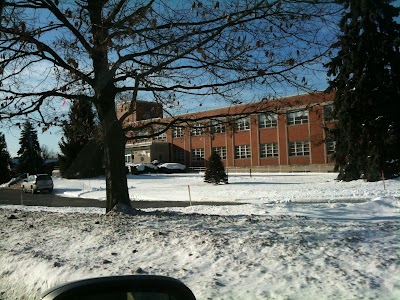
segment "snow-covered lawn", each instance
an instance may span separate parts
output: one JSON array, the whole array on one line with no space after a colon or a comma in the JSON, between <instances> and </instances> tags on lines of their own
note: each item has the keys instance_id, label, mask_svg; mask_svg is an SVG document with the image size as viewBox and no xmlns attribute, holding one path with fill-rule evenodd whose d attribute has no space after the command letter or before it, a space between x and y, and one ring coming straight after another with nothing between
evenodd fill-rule
<instances>
[{"instance_id":1,"label":"snow-covered lawn","mask_svg":"<svg viewBox=\"0 0 400 300\"><path fill-rule=\"evenodd\" d=\"M191 288L198 299L400 299L400 180L385 181L385 190L382 182L368 183L361 181L346 183L334 181L336 174L280 174L232 174L229 178L230 184L216 186L203 183L202 176L194 174L128 176L128 184L131 198L137 200L189 201L189 185L192 201L238 202L233 206L193 206L184 208L146 209L145 213L134 216L105 215L104 210L95 208L55 208L8 206L0 206L0 299L38 299L41 292L54 285L88 277L142 273L166 275L180 279ZM67 180L54 178L55 194L105 200L105 183L103 178L87 180Z\"/></svg>"},{"instance_id":2,"label":"snow-covered lawn","mask_svg":"<svg viewBox=\"0 0 400 300\"><path fill-rule=\"evenodd\" d=\"M188 185L190 189L192 201L214 201L246 203L270 203L294 201L302 201L313 202L321 200L346 200L357 199L368 200L382 196L400 195L400 181L389 181L385 182L386 191L382 182L369 183L361 181L343 183L334 181L337 175L333 173L266 173L251 174L229 174L229 185L212 185L203 182L203 177L198 174L187 173L171 175L162 174L128 175L128 185L131 199L140 201L157 200L189 201ZM104 179L80 180L67 180L60 178L54 179L55 193L61 196L89 198L105 200L106 196L105 183Z\"/></svg>"}]
</instances>

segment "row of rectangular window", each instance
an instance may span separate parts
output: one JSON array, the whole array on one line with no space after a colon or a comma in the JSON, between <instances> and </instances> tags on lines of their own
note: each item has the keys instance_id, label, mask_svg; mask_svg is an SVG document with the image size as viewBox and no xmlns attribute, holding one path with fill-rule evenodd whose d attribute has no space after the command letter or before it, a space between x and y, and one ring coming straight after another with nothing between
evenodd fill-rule
<instances>
[{"instance_id":1,"label":"row of rectangular window","mask_svg":"<svg viewBox=\"0 0 400 300\"><path fill-rule=\"evenodd\" d=\"M259 116L259 127L262 128L277 127L277 114L269 115L264 114ZM237 131L245 131L250 130L250 118L248 117L238 119L234 122L234 126ZM226 125L223 123L211 123L210 132L213 134L223 133L226 132ZM205 134L205 126L196 124L190 128L190 134L193 136L199 136ZM175 138L184 137L184 127L174 127L173 130L172 137Z\"/></svg>"},{"instance_id":2,"label":"row of rectangular window","mask_svg":"<svg viewBox=\"0 0 400 300\"><path fill-rule=\"evenodd\" d=\"M306 156L310 155L310 145L308 141L297 141L295 142L289 142L289 156ZM260 158L265 158L276 157L280 156L279 155L278 143L268 143L264 144L260 144ZM235 159L246 159L251 158L251 145L240 145L235 147ZM192 150L192 161L201 161L205 159L205 153L204 148L197 148ZM223 159L227 159L227 154L226 147L215 147L211 150L217 153ZM174 159L177 161L184 161L184 149L176 149L174 153ZM335 150L335 141L327 141L326 146L327 154L333 154Z\"/></svg>"},{"instance_id":3,"label":"row of rectangular window","mask_svg":"<svg viewBox=\"0 0 400 300\"><path fill-rule=\"evenodd\" d=\"M300 110L298 111L292 111L287 113L287 125L292 125L307 124L309 121L309 110ZM258 128L271 128L277 126L278 114L271 113L269 114L258 114ZM234 126L237 131L245 131L250 129L250 117L245 117L239 119L234 122ZM210 128L211 133L222 133L226 132L226 125L222 122L218 122L213 121L210 125L211 129ZM195 124L191 129L191 135L196 136L205 134L205 125ZM324 108L324 120L329 121L333 119L333 105L325 105ZM173 130L173 137L183 137L184 133L184 127L175 127Z\"/></svg>"},{"instance_id":4,"label":"row of rectangular window","mask_svg":"<svg viewBox=\"0 0 400 300\"><path fill-rule=\"evenodd\" d=\"M298 110L296 111L291 111L287 113L287 125L296 125L307 124L309 121L309 110ZM277 126L278 118L278 114L272 113L262 113L258 115L258 128L272 128ZM234 121L234 127L236 131L245 131L250 130L250 117L244 117ZM222 121L212 121L209 126L211 135L212 134L226 133L226 124ZM193 136L205 135L207 126L206 124L196 123L190 129L190 134ZM323 106L324 121L329 121L333 120L333 104ZM184 136L185 131L185 127L174 127L172 131L172 138L180 138ZM154 137L155 140L162 140L166 139L166 134L164 133Z\"/></svg>"}]
</instances>

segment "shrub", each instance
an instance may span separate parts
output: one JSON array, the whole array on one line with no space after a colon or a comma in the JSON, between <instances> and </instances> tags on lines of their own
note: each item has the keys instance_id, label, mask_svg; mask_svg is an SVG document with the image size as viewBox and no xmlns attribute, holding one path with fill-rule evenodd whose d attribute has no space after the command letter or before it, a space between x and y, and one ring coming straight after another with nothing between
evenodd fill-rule
<instances>
[{"instance_id":1,"label":"shrub","mask_svg":"<svg viewBox=\"0 0 400 300\"><path fill-rule=\"evenodd\" d=\"M220 156L215 152L213 152L209 158L208 166L205 173L204 180L205 182L217 184L222 183L228 183L228 177L226 173L225 172L225 168L223 164Z\"/></svg>"}]
</instances>

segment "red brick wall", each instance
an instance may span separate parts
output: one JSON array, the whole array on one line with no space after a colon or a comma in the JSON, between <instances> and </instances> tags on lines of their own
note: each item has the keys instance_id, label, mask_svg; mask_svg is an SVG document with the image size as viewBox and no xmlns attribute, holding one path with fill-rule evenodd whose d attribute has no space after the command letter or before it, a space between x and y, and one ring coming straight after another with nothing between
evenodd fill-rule
<instances>
[{"instance_id":1,"label":"red brick wall","mask_svg":"<svg viewBox=\"0 0 400 300\"><path fill-rule=\"evenodd\" d=\"M278 115L278 137L279 157L279 165L286 165L289 163L288 160L288 147L287 143L288 139L288 135L286 123L286 116L284 115Z\"/></svg>"},{"instance_id":2,"label":"red brick wall","mask_svg":"<svg viewBox=\"0 0 400 300\"><path fill-rule=\"evenodd\" d=\"M134 113L126 118L124 121L124 124L129 124L127 123L132 122L154 118L163 118L163 108L161 104L153 102L137 101L134 109ZM130 103L129 102L117 105L117 116L119 120L129 107Z\"/></svg>"},{"instance_id":3,"label":"red brick wall","mask_svg":"<svg viewBox=\"0 0 400 300\"><path fill-rule=\"evenodd\" d=\"M299 164L318 164L331 163L331 158L327 156L324 141L324 127L321 105L332 102L334 94L315 93L290 97L279 100L275 100L223 108L184 115L179 117L194 120L200 118L228 114L233 115L250 114L250 130L237 132L232 130L231 126L227 124L225 133L211 134L207 131L203 136L191 136L187 129L184 138L171 138L171 129L167 133L167 141L186 150L186 159L185 163L189 166L195 166L204 165L204 163L190 161L192 149L201 148L205 149L205 160L210 156L212 147L226 147L227 153L227 158L224 162L225 166L235 166L240 167ZM292 141L310 141L310 156L288 157L288 143ZM308 123L299 125L286 125L286 112L295 109L309 109ZM278 125L274 128L258 128L258 112L278 112ZM279 151L279 156L271 158L260 158L259 145L266 143L278 143ZM251 159L235 159L235 145L251 145ZM137 110L137 118L143 117L142 110ZM145 104L143 111L149 108ZM172 118L165 118L166 121Z\"/></svg>"}]
</instances>

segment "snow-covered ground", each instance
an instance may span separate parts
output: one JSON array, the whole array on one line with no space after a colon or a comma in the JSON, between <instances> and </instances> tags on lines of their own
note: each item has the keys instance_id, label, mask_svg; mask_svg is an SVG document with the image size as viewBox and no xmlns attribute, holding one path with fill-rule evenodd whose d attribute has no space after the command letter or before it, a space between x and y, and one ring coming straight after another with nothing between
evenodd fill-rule
<instances>
[{"instance_id":1,"label":"snow-covered ground","mask_svg":"<svg viewBox=\"0 0 400 300\"><path fill-rule=\"evenodd\" d=\"M400 194L400 182L385 181L385 190L382 182L369 183L361 181L357 181L346 183L334 182L337 174L331 173L268 173L260 174L229 174L229 185L211 185L204 182L201 174L186 173L172 175L162 174L128 175L128 185L131 199L143 201L152 200L158 200L189 201L188 185L190 189L192 201L211 201L257 203L270 203L296 201L339 200L360 199L367 200L381 196L391 196ZM100 179L84 180L66 180L58 177L54 182L55 186L55 193L61 196L89 198L106 200L105 180Z\"/></svg>"},{"instance_id":2,"label":"snow-covered ground","mask_svg":"<svg viewBox=\"0 0 400 300\"><path fill-rule=\"evenodd\" d=\"M347 183L334 181L336 174L309 173L299 174L280 174L230 174L228 185L212 185L204 183L202 177L196 174L128 176L128 185L131 198L138 201L156 200L189 202L189 188L192 201L201 202L214 201L239 203L232 206L192 206L184 208L146 209L143 214L133 216L119 215L105 215L102 208L56 208L9 206L0 206L0 299L37 299L44 290L57 284L89 277L140 273L172 276L181 280L190 287L198 299L400 299L400 180L372 183L360 181ZM105 197L105 178L86 180L67 180L55 178L55 193L59 195L92 198L102 201Z\"/></svg>"}]
</instances>

